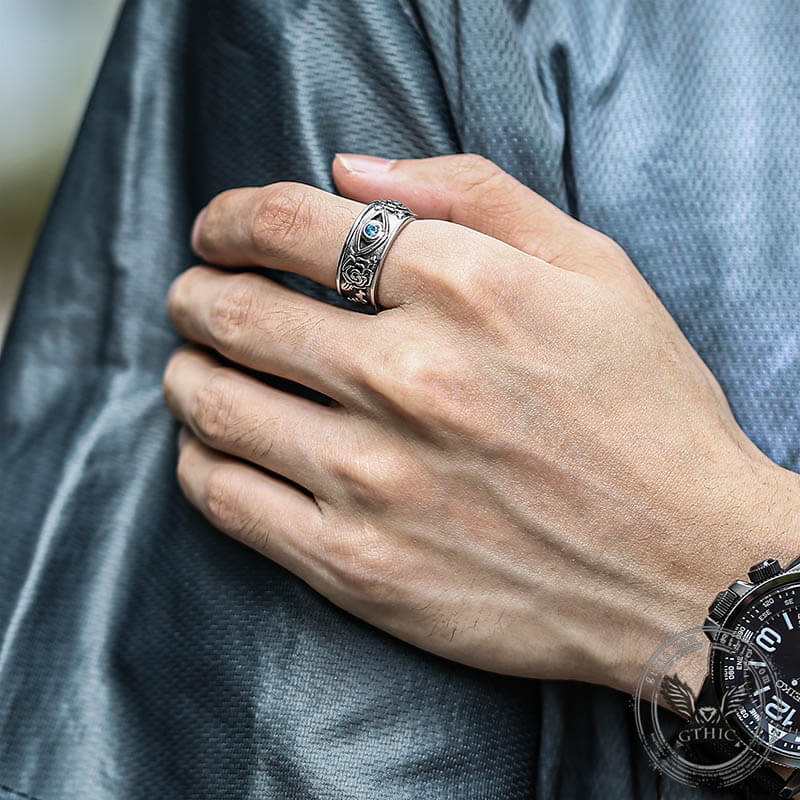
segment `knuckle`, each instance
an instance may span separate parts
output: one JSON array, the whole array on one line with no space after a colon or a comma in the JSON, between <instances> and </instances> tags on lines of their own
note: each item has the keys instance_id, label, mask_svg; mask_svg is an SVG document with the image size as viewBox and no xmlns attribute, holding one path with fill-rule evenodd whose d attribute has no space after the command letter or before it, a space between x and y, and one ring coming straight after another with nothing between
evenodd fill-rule
<instances>
[{"instance_id":1,"label":"knuckle","mask_svg":"<svg viewBox=\"0 0 800 800\"><path fill-rule=\"evenodd\" d=\"M472 253L461 253L459 259L454 259L443 269L427 277L428 284L432 294L445 313L458 315L464 318L469 318L491 301L504 285L505 277L498 274L499 260L493 259L483 248Z\"/></svg>"},{"instance_id":2,"label":"knuckle","mask_svg":"<svg viewBox=\"0 0 800 800\"><path fill-rule=\"evenodd\" d=\"M197 391L194 396L190 413L195 428L202 439L212 446L229 440L235 433L233 420L236 403L236 396L232 381L220 371L215 370Z\"/></svg>"},{"instance_id":3,"label":"knuckle","mask_svg":"<svg viewBox=\"0 0 800 800\"><path fill-rule=\"evenodd\" d=\"M369 466L365 463L369 458L362 452L358 457L346 459L339 459L329 467L329 471L333 474L344 495L357 507L364 509L375 509L379 504L379 491L375 484Z\"/></svg>"},{"instance_id":4,"label":"knuckle","mask_svg":"<svg viewBox=\"0 0 800 800\"><path fill-rule=\"evenodd\" d=\"M429 261L411 257L402 267L408 278L408 294L415 300L421 300L426 304L435 306L446 315L469 313L468 304L483 290L490 290L497 284L502 282L500 273L508 270L510 248L506 245L495 242L484 234L445 220L421 219L414 222L413 229L419 243L428 247L432 255L436 257L437 268L432 269Z\"/></svg>"},{"instance_id":5,"label":"knuckle","mask_svg":"<svg viewBox=\"0 0 800 800\"><path fill-rule=\"evenodd\" d=\"M320 453L320 464L331 478L331 485L344 506L359 509L360 514L366 509L381 512L402 501L404 497L415 496L421 488L421 470L409 448L391 437L386 437L373 430L366 429L346 448L336 447Z\"/></svg>"},{"instance_id":6,"label":"knuckle","mask_svg":"<svg viewBox=\"0 0 800 800\"><path fill-rule=\"evenodd\" d=\"M172 408L176 406L176 394L174 388L176 384L176 372L179 368L180 361L183 354L183 350L179 350L172 354L167 363L162 378L162 391L168 407Z\"/></svg>"},{"instance_id":7,"label":"knuckle","mask_svg":"<svg viewBox=\"0 0 800 800\"><path fill-rule=\"evenodd\" d=\"M465 258L461 263L459 269L454 277L457 289L461 290L462 300L474 301L493 296L494 292L504 283L499 278L495 264L490 258L484 256Z\"/></svg>"},{"instance_id":8,"label":"knuckle","mask_svg":"<svg viewBox=\"0 0 800 800\"><path fill-rule=\"evenodd\" d=\"M453 157L452 174L460 191L467 193L486 190L487 185L500 178L505 174L499 166L489 159L477 153L465 153Z\"/></svg>"},{"instance_id":9,"label":"knuckle","mask_svg":"<svg viewBox=\"0 0 800 800\"><path fill-rule=\"evenodd\" d=\"M322 538L325 561L329 572L337 584L340 591L357 600L366 601L373 605L389 601L398 586L398 574L403 557L386 537L366 528L361 530L349 528L335 533L329 532Z\"/></svg>"},{"instance_id":10,"label":"knuckle","mask_svg":"<svg viewBox=\"0 0 800 800\"><path fill-rule=\"evenodd\" d=\"M381 452L372 452L362 457L347 473L347 486L349 495L355 502L357 506L380 510L388 508L398 503L398 499L405 496L414 497L418 496L418 477L410 460L400 453L388 450Z\"/></svg>"},{"instance_id":11,"label":"knuckle","mask_svg":"<svg viewBox=\"0 0 800 800\"><path fill-rule=\"evenodd\" d=\"M219 464L210 469L205 479L204 494L204 510L209 519L215 526L232 533L241 534L253 528L253 516L247 510L247 504L233 472L227 464Z\"/></svg>"},{"instance_id":12,"label":"knuckle","mask_svg":"<svg viewBox=\"0 0 800 800\"><path fill-rule=\"evenodd\" d=\"M382 353L382 378L390 380L393 389L396 385L417 389L424 385L432 370L429 355L416 343L408 342L401 345L395 345Z\"/></svg>"},{"instance_id":13,"label":"knuckle","mask_svg":"<svg viewBox=\"0 0 800 800\"><path fill-rule=\"evenodd\" d=\"M626 253L620 244L610 236L599 231L595 231L595 240L594 244L598 251L599 256L603 259L618 266L622 264L629 263L629 259Z\"/></svg>"},{"instance_id":14,"label":"knuckle","mask_svg":"<svg viewBox=\"0 0 800 800\"><path fill-rule=\"evenodd\" d=\"M168 294L167 303L167 310L170 317L174 322L179 322L185 318L191 309L188 300L191 284L197 280L204 267L195 266L186 270L177 277L173 282Z\"/></svg>"},{"instance_id":15,"label":"knuckle","mask_svg":"<svg viewBox=\"0 0 800 800\"><path fill-rule=\"evenodd\" d=\"M418 296L430 303L434 303L448 314L460 312L463 304L471 299L477 289L493 286L498 280L499 273L508 271L509 257L514 251L506 245L497 242L477 231L442 220L425 219L415 221L413 226L421 244L427 245L437 258L437 267L432 270L429 263L418 259L409 259L409 263L404 265L404 269L410 273L409 285L419 284ZM430 248L432 242L435 249Z\"/></svg>"},{"instance_id":16,"label":"knuckle","mask_svg":"<svg viewBox=\"0 0 800 800\"><path fill-rule=\"evenodd\" d=\"M209 311L208 328L213 344L218 350L223 351L231 347L242 333L254 324L255 293L251 277L243 273L226 279L225 287L214 300Z\"/></svg>"},{"instance_id":17,"label":"knuckle","mask_svg":"<svg viewBox=\"0 0 800 800\"><path fill-rule=\"evenodd\" d=\"M209 201L203 223L198 230L194 249L203 259L212 260L218 242L220 226L223 220L230 219L229 207L237 191L236 189L229 189L218 194Z\"/></svg>"},{"instance_id":18,"label":"knuckle","mask_svg":"<svg viewBox=\"0 0 800 800\"><path fill-rule=\"evenodd\" d=\"M440 291L449 313L475 325L488 336L498 332L509 319L519 319L520 314L525 312L525 298L530 295L532 288L541 286L542 277L540 272L531 269L530 258L527 254L516 254L504 245L480 240L471 251L464 253L457 268L451 274L442 269Z\"/></svg>"},{"instance_id":19,"label":"knuckle","mask_svg":"<svg viewBox=\"0 0 800 800\"><path fill-rule=\"evenodd\" d=\"M415 426L421 426L435 441L444 441L450 438L481 437L486 422L478 418L470 398L475 398L478 391L475 379L475 370L458 351L444 345L434 355L412 348L399 347L384 354L379 367L375 367L368 377L369 391L379 405L406 419L413 420ZM395 459L388 453L370 465L371 480L366 490L381 495L387 491L393 496L422 496L427 490L412 460L404 460L401 452ZM380 477L379 486L373 486L376 475Z\"/></svg>"},{"instance_id":20,"label":"knuckle","mask_svg":"<svg viewBox=\"0 0 800 800\"><path fill-rule=\"evenodd\" d=\"M429 379L433 377L434 368L428 355L420 347L408 342L379 350L370 361L365 364L362 371L361 382L366 385L367 389L384 403L412 411L427 403L427 390Z\"/></svg>"},{"instance_id":21,"label":"knuckle","mask_svg":"<svg viewBox=\"0 0 800 800\"><path fill-rule=\"evenodd\" d=\"M647 291L647 284L621 245L613 238L597 230L588 228L582 246L575 246L561 257L561 263L580 272L590 269L591 274L612 283L620 289L628 289L636 292Z\"/></svg>"},{"instance_id":22,"label":"knuckle","mask_svg":"<svg viewBox=\"0 0 800 800\"><path fill-rule=\"evenodd\" d=\"M253 219L252 238L256 251L274 257L284 256L293 249L297 242L302 241L310 226L312 217L311 210L312 192L302 184L286 181L272 184L265 188L257 206Z\"/></svg>"},{"instance_id":23,"label":"knuckle","mask_svg":"<svg viewBox=\"0 0 800 800\"><path fill-rule=\"evenodd\" d=\"M465 283L464 289L468 298L467 307L473 318L481 324L488 334L502 328L504 322L519 315L522 305L522 300L538 277L533 275L525 276L528 281L520 281L520 276L511 262L486 259L481 262L471 264Z\"/></svg>"}]
</instances>

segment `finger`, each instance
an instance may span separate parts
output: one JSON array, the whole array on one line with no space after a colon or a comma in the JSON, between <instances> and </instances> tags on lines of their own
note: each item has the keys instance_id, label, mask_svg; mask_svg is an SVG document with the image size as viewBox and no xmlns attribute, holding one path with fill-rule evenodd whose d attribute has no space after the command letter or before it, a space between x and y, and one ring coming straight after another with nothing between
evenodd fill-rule
<instances>
[{"instance_id":1,"label":"finger","mask_svg":"<svg viewBox=\"0 0 800 800\"><path fill-rule=\"evenodd\" d=\"M344 444L349 430L343 412L269 386L232 368L223 367L213 356L195 348L181 348L171 358L165 370L163 387L168 408L205 444L217 450L264 467L306 488L316 495L327 495L337 457L352 450Z\"/></svg>"},{"instance_id":2,"label":"finger","mask_svg":"<svg viewBox=\"0 0 800 800\"><path fill-rule=\"evenodd\" d=\"M185 338L212 348L227 358L246 367L292 380L346 404L355 397L357 384L366 365L377 317L354 314L297 292L258 274L248 272L233 274L209 267L194 267L181 274L173 283L168 296L168 311L175 327Z\"/></svg>"},{"instance_id":3,"label":"finger","mask_svg":"<svg viewBox=\"0 0 800 800\"><path fill-rule=\"evenodd\" d=\"M593 272L597 252L606 236L574 219L486 158L475 154L450 155L419 159L388 160L355 154L337 154L333 164L333 177L341 194L365 203L384 197L395 199L408 205L421 217L449 220L489 235L542 260L571 271ZM587 248L593 257L587 258Z\"/></svg>"},{"instance_id":4,"label":"finger","mask_svg":"<svg viewBox=\"0 0 800 800\"><path fill-rule=\"evenodd\" d=\"M301 183L279 182L264 187L233 189L216 196L198 216L192 231L192 246L204 260L219 266L261 266L280 269L305 276L323 285L334 288L339 254L352 225L365 205ZM424 226L414 222L402 228L391 244L382 267L379 288L381 306L391 308L408 301L410 287L415 285L425 258L436 258L448 252L442 243L439 247ZM452 231L448 231L447 242L453 248Z\"/></svg>"},{"instance_id":5,"label":"finger","mask_svg":"<svg viewBox=\"0 0 800 800\"><path fill-rule=\"evenodd\" d=\"M321 541L325 520L317 504L300 490L276 477L271 476L250 465L209 448L190 433L181 448L177 468L178 481L188 500L203 513L215 527L272 559L306 580L315 573L314 566L318 559L314 552L315 545Z\"/></svg>"}]
</instances>

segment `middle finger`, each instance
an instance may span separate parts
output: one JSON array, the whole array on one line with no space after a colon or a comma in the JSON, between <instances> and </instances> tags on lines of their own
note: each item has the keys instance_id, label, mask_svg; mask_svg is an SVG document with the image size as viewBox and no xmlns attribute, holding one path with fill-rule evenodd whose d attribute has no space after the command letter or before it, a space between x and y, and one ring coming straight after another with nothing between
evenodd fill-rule
<instances>
[{"instance_id":1,"label":"middle finger","mask_svg":"<svg viewBox=\"0 0 800 800\"><path fill-rule=\"evenodd\" d=\"M380 317L353 313L320 301L284 286L264 276L249 272L233 274L209 267L194 267L183 273L174 282L168 297L168 311L175 327L185 338L212 348L228 359L251 369L289 379L331 397L344 405L356 397L363 370L368 367L369 344L376 338L375 327Z\"/></svg>"}]
</instances>

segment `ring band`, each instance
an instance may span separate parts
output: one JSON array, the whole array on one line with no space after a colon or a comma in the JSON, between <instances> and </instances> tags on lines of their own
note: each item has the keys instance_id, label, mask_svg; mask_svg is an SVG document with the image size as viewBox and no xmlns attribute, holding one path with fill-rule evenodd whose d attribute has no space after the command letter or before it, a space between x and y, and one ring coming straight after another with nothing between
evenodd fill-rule
<instances>
[{"instance_id":1,"label":"ring band","mask_svg":"<svg viewBox=\"0 0 800 800\"><path fill-rule=\"evenodd\" d=\"M376 292L379 274L389 248L397 235L416 215L403 204L392 200L378 200L367 205L354 222L345 240L339 259L336 276L336 289L341 296L355 303L364 304L369 303L378 311Z\"/></svg>"}]
</instances>

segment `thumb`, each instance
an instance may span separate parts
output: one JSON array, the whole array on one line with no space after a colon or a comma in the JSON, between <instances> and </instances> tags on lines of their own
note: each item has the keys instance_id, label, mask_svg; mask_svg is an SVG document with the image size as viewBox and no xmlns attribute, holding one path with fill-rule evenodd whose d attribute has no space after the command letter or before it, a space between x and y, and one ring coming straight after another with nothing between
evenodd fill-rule
<instances>
[{"instance_id":1,"label":"thumb","mask_svg":"<svg viewBox=\"0 0 800 800\"><path fill-rule=\"evenodd\" d=\"M449 220L489 235L534 256L566 269L585 272L575 262L576 251L591 246L592 238L603 236L572 218L486 158L472 153L427 158L390 160L357 154L337 154L333 163L333 178L342 195L366 203L379 199L394 199L410 207L418 217Z\"/></svg>"}]
</instances>

